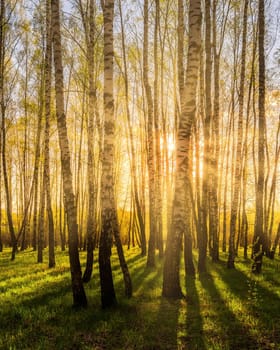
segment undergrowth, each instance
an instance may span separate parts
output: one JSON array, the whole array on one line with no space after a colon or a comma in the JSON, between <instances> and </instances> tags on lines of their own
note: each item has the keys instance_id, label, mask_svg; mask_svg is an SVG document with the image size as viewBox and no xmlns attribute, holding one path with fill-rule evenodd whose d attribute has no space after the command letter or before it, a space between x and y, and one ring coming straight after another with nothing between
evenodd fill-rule
<instances>
[{"instance_id":1,"label":"undergrowth","mask_svg":"<svg viewBox=\"0 0 280 350\"><path fill-rule=\"evenodd\" d=\"M157 259L157 268L151 269L146 267L146 258L140 256L140 251L136 248L125 252L133 283L133 297L128 301L124 296L123 281L115 249L112 258L113 269L118 305L111 310L102 310L100 306L100 294L98 266L95 262L92 280L85 286L89 305L87 309L77 311L71 308L72 299L68 255L64 252L56 251L56 267L49 270L47 262L47 250L44 255L45 263L36 264L36 252L28 251L18 253L15 261L10 261L10 250L5 250L0 255L0 349L44 349L48 350L85 349L144 349L149 350L156 349L225 349L280 349L280 261L278 256L275 261L265 260L262 273L259 277L250 273L251 261L237 258L235 270L226 269L226 255L221 254L221 261L215 265L208 260L208 273L195 278L185 277L182 264L181 277L185 298L171 301L161 297L162 277L162 261ZM81 263L85 266L85 253L81 251Z\"/></svg>"}]
</instances>

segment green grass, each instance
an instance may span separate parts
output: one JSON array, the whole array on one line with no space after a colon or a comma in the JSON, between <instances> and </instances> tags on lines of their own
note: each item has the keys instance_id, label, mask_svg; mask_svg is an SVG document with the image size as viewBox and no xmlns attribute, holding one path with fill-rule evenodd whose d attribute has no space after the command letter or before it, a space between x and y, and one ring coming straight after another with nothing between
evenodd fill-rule
<instances>
[{"instance_id":1,"label":"green grass","mask_svg":"<svg viewBox=\"0 0 280 350\"><path fill-rule=\"evenodd\" d=\"M136 248L126 252L134 287L134 297L128 301L125 297L122 278L115 250L112 259L115 284L118 301L118 306L111 310L101 311L99 280L97 264L94 265L94 274L91 282L85 286L89 304L87 309L78 311L71 308L72 300L68 258L67 254L57 251L56 256L57 266L53 269L49 269L47 263L47 251L45 258L46 263L36 264L36 252L28 251L18 254L15 261L10 262L10 252L6 250L0 254L0 349L99 349L189 349L234 349L280 349L280 261L277 256L275 261L264 260L263 275L255 276L250 273L250 261L237 257L236 270L228 270L225 263L226 255L221 255L221 262L217 264L208 263L208 273L195 279L189 277L185 278L183 268L181 273L182 283L186 298L178 301L169 301L161 297L162 275L162 263L157 261L157 269L146 269L146 261ZM85 260L85 253L81 252L81 260L84 268Z\"/></svg>"}]
</instances>

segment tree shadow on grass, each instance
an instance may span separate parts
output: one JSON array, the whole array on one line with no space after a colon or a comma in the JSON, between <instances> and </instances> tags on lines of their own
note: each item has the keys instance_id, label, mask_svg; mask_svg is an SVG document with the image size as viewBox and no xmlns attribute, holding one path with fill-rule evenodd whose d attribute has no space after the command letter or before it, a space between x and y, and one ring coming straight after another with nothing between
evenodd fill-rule
<instances>
[{"instance_id":1,"label":"tree shadow on grass","mask_svg":"<svg viewBox=\"0 0 280 350\"><path fill-rule=\"evenodd\" d=\"M120 332L121 344L115 342L111 344L111 348L125 349L168 350L177 349L177 334L179 311L181 304L181 300L168 300L161 297L162 279L162 265L157 261L156 267L152 268L147 267L145 257L139 256L129 261L131 275L133 283L133 293L140 303L136 305L132 297L131 301L127 301L123 298L119 298L119 309L116 313L121 312L120 317L123 317L124 324ZM118 278L116 282L116 290L122 289L122 279ZM120 340L115 338L116 342Z\"/></svg>"},{"instance_id":2,"label":"tree shadow on grass","mask_svg":"<svg viewBox=\"0 0 280 350\"><path fill-rule=\"evenodd\" d=\"M144 349L147 343L153 346L157 331L157 313L160 302L157 288L155 304L153 298L160 279L161 269L147 269L145 265L145 258L135 255L127 262L133 269L132 277L135 291L140 289L141 306L137 305L133 299L127 300L122 296L123 284L122 274L119 268L115 274L116 279L115 283L119 302L118 306L111 310L101 310L98 289L98 268L94 270L93 280L86 288L88 293L89 305L88 309L77 312L71 309L72 296L69 276L65 274L59 281L43 281L38 285L38 289L26 290L14 305L12 296L10 304L6 303L6 308L0 311L0 317L3 322L1 326L4 331L0 336L0 348L4 348L37 349L85 349L89 348L96 349ZM149 315L152 306L153 312ZM145 309L142 311L142 304ZM96 285L93 290L92 285Z\"/></svg>"},{"instance_id":3,"label":"tree shadow on grass","mask_svg":"<svg viewBox=\"0 0 280 350\"><path fill-rule=\"evenodd\" d=\"M77 332L75 336L82 338L87 338L88 345L94 346L98 349L133 349L160 350L177 349L177 326L180 301L169 301L161 298L160 292L157 287L161 284L161 269L149 269L142 266L137 266L137 276L135 281L133 274L134 286L134 290L137 295L138 302L136 303L134 298L128 300L122 296L118 297L118 305L114 308L110 310L93 310L92 315L87 315L88 319L85 323L79 323L76 327ZM116 283L116 290L118 295L123 283L120 278Z\"/></svg>"},{"instance_id":4,"label":"tree shadow on grass","mask_svg":"<svg viewBox=\"0 0 280 350\"><path fill-rule=\"evenodd\" d=\"M253 329L256 333L255 341L257 341L256 348L263 349L274 349L276 344L280 344L280 316L279 312L280 308L280 299L277 294L261 285L259 278L262 279L262 275L258 276L251 274L247 275L238 269L228 271L222 264L217 264L215 269L226 284L229 291L233 294L235 298L239 299L250 314L250 316L259 327L259 330Z\"/></svg>"},{"instance_id":5,"label":"tree shadow on grass","mask_svg":"<svg viewBox=\"0 0 280 350\"><path fill-rule=\"evenodd\" d=\"M141 294L148 296L149 295L149 291L153 291L157 288L161 288L162 284L162 273L163 267L161 263L157 263L156 267L151 268L146 266L146 258L138 255L138 259L132 260L135 262L138 260L138 264L134 264L133 266L129 266L131 274L133 285L133 292L137 293L141 291Z\"/></svg>"},{"instance_id":6,"label":"tree shadow on grass","mask_svg":"<svg viewBox=\"0 0 280 350\"><path fill-rule=\"evenodd\" d=\"M130 252L130 254L127 254L127 251L124 251L126 262L127 263L129 268L133 268L133 267L135 263L139 263L144 264L145 261L146 263L146 257L141 255L139 252L140 251L135 250L135 251ZM114 252L113 253L111 257L112 268L116 269L116 270L120 267L119 262L119 258L117 252L114 251L115 249L115 247L112 251ZM96 253L96 260L98 260L98 250Z\"/></svg>"},{"instance_id":7,"label":"tree shadow on grass","mask_svg":"<svg viewBox=\"0 0 280 350\"><path fill-rule=\"evenodd\" d=\"M172 350L178 348L178 334L179 312L182 304L182 300L176 300L168 299L161 297L160 305L159 306L156 320L154 324L154 328L152 332L152 341L150 344L152 349Z\"/></svg>"},{"instance_id":8,"label":"tree shadow on grass","mask_svg":"<svg viewBox=\"0 0 280 350\"><path fill-rule=\"evenodd\" d=\"M38 289L22 293L22 296L14 297L14 300L7 300L0 312L0 348L6 349L10 348L21 349L39 349L41 341L45 341L45 348L52 348L51 345L56 333L61 329L65 328L66 323L64 317L67 312L67 306L64 300L65 296L71 303L71 287L64 278L58 282L52 282L42 283ZM68 307L69 311L73 311Z\"/></svg>"},{"instance_id":9,"label":"tree shadow on grass","mask_svg":"<svg viewBox=\"0 0 280 350\"><path fill-rule=\"evenodd\" d=\"M186 287L187 295L186 299L187 301L186 305L185 330L186 335L184 335L180 338L182 345L186 346L186 349L195 349L202 350L206 349L204 338L203 329L203 324L200 307L200 302L198 293L196 287L195 282L195 278L191 276L186 276Z\"/></svg>"},{"instance_id":10,"label":"tree shadow on grass","mask_svg":"<svg viewBox=\"0 0 280 350\"><path fill-rule=\"evenodd\" d=\"M11 321L11 326L14 327L22 321L23 315L21 315L21 311L24 312L24 310L34 310L34 313L40 307L46 307L50 302L59 298L63 299L66 294L71 295L71 286L69 283L69 278L67 278L67 283L65 278L58 282L54 282L42 283L40 289L34 290L30 292L23 293L22 296L12 301L7 301L5 307L1 308L0 315L0 328L8 326L7 320Z\"/></svg>"},{"instance_id":11,"label":"tree shadow on grass","mask_svg":"<svg viewBox=\"0 0 280 350\"><path fill-rule=\"evenodd\" d=\"M205 339L206 339L208 348L233 349L231 350L240 349L256 349L255 344L255 340L250 333L248 326L240 322L234 313L230 310L226 300L222 297L213 280L212 276L208 274L203 274L200 278L201 285L205 292L207 297L209 297L209 302L207 302L202 311L207 321L209 329L205 329Z\"/></svg>"},{"instance_id":12,"label":"tree shadow on grass","mask_svg":"<svg viewBox=\"0 0 280 350\"><path fill-rule=\"evenodd\" d=\"M143 271L142 272L140 268L138 271L133 277L134 287L135 292L142 290L143 294L150 294L146 292L148 292L153 290L158 287L161 287L162 275L162 269L152 269L145 267Z\"/></svg>"}]
</instances>

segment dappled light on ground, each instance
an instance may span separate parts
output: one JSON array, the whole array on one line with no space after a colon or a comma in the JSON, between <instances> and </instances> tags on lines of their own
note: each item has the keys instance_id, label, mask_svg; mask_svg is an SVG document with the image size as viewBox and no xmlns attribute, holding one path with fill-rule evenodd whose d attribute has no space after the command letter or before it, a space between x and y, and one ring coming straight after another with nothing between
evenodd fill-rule
<instances>
[{"instance_id":1,"label":"dappled light on ground","mask_svg":"<svg viewBox=\"0 0 280 350\"><path fill-rule=\"evenodd\" d=\"M162 261L158 260L156 268L146 268L146 261L137 248L125 252L133 280L134 297L129 300L125 299L121 273L118 267L118 261L115 250L113 257L113 270L118 301L118 306L108 311L101 311L98 269L95 262L93 279L86 286L89 303L88 310L73 311L71 307L71 295L67 255L57 251L57 264L55 269L49 270L46 264L36 264L36 253L31 251L19 253L16 261L11 264L8 250L0 256L2 270L0 284L0 349L163 349L277 349L280 342L280 307L279 288L280 278L277 269L279 258L273 263L265 264L263 275L257 276L250 274L249 261L239 258L236 270L226 270L226 256L222 256L220 263L208 265L209 272L195 278L188 277L183 281L185 298L178 300L167 300L161 296L162 278ZM85 253L81 252L81 259L84 267L85 261Z\"/></svg>"}]
</instances>

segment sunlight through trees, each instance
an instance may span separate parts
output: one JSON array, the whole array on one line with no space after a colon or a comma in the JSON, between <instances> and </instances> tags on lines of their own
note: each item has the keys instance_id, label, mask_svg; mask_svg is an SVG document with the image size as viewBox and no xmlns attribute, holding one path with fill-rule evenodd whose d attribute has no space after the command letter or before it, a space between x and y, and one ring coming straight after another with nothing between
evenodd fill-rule
<instances>
[{"instance_id":1,"label":"sunlight through trees","mask_svg":"<svg viewBox=\"0 0 280 350\"><path fill-rule=\"evenodd\" d=\"M131 298L133 276L128 266L126 249L139 248L148 270L157 272L163 266L162 296L169 298L182 298L181 256L184 258L184 274L186 278L207 272L210 263L219 264L221 254L226 257L228 269L234 269L238 257L250 258L250 271L261 275L263 262L276 258L279 246L280 204L279 197L280 115L279 57L280 45L278 36L279 6L278 1L250 0L192 0L188 1L156 0L131 1L111 0L37 0L0 0L0 109L1 113L0 212L0 251L10 248L13 262L21 252L35 250L38 264L44 263L44 251L48 252L48 268L55 268L58 249L69 253L74 306L87 306L85 283L91 285L95 267L98 271L102 308L117 305L118 295L111 251L116 247L126 297ZM85 266L80 264L80 255L86 251Z\"/></svg>"}]
</instances>

